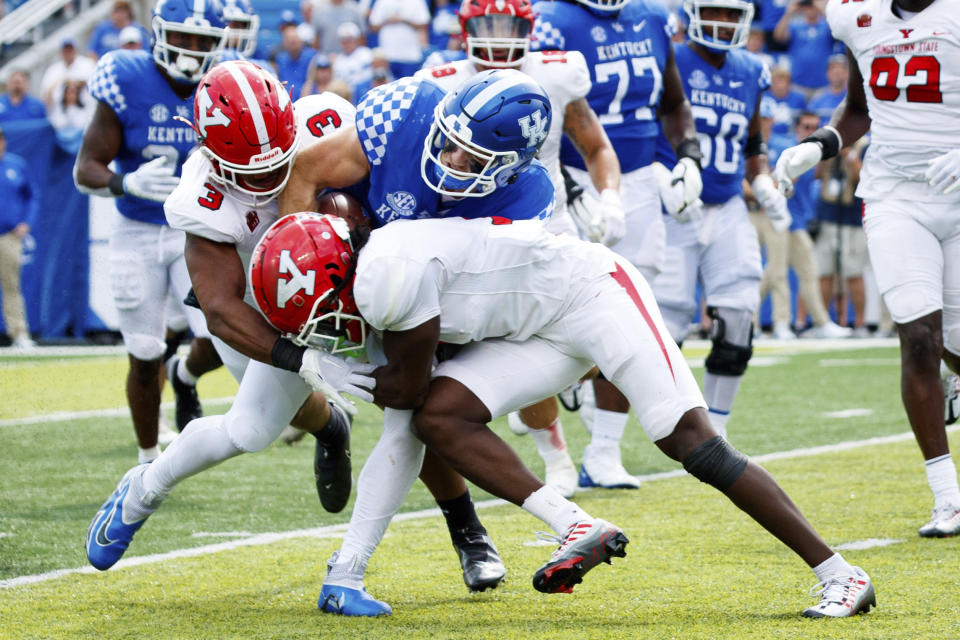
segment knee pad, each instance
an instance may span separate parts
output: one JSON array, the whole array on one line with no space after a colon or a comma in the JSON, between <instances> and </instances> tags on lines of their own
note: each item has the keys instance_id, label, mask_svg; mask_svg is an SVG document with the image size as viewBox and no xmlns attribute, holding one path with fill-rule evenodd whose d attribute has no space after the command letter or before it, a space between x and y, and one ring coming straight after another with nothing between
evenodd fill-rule
<instances>
[{"instance_id":1,"label":"knee pad","mask_svg":"<svg viewBox=\"0 0 960 640\"><path fill-rule=\"evenodd\" d=\"M162 357L166 349L166 343L161 339L153 335L133 333L123 333L123 342L128 353L136 359L146 361L158 360Z\"/></svg>"},{"instance_id":2,"label":"knee pad","mask_svg":"<svg viewBox=\"0 0 960 640\"><path fill-rule=\"evenodd\" d=\"M700 445L691 452L683 462L683 466L686 471L700 481L715 487L722 492L726 491L745 471L748 461L747 457L718 435Z\"/></svg>"},{"instance_id":3,"label":"knee pad","mask_svg":"<svg viewBox=\"0 0 960 640\"><path fill-rule=\"evenodd\" d=\"M752 355L752 341L753 333L752 316L751 312L709 307L707 311L713 322L711 332L712 348L705 361L705 370L715 375L742 376Z\"/></svg>"},{"instance_id":4,"label":"knee pad","mask_svg":"<svg viewBox=\"0 0 960 640\"><path fill-rule=\"evenodd\" d=\"M236 411L230 410L224 417L224 428L232 443L237 449L247 453L253 453L263 450L273 442L282 430L282 426L278 429L268 429L264 423L263 416L259 416L243 411Z\"/></svg>"}]
</instances>

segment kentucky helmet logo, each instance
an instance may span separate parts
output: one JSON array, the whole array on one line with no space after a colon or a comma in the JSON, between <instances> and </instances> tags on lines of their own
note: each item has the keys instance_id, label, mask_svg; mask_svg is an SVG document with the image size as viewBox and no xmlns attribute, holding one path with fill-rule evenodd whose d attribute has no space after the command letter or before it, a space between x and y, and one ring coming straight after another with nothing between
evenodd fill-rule
<instances>
[{"instance_id":1,"label":"kentucky helmet logo","mask_svg":"<svg viewBox=\"0 0 960 640\"><path fill-rule=\"evenodd\" d=\"M543 118L540 111L536 111L531 114L518 119L518 123L521 129L521 133L527 141L527 148L538 147L547 136L547 120Z\"/></svg>"}]
</instances>

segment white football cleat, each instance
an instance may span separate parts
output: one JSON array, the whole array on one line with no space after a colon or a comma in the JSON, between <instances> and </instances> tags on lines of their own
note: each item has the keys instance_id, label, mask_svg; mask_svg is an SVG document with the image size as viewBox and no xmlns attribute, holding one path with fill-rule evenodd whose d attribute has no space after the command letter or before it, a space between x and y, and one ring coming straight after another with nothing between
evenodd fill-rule
<instances>
[{"instance_id":1,"label":"white football cleat","mask_svg":"<svg viewBox=\"0 0 960 640\"><path fill-rule=\"evenodd\" d=\"M585 449L578 479L579 486L587 488L592 487L611 489L621 488L626 489L638 489L641 481L626 471L622 464L619 453L619 449L615 447L601 449L589 444Z\"/></svg>"},{"instance_id":2,"label":"white football cleat","mask_svg":"<svg viewBox=\"0 0 960 640\"><path fill-rule=\"evenodd\" d=\"M509 412L507 416L509 428L514 434L520 436L527 435L529 429L525 423L522 420L518 412Z\"/></svg>"},{"instance_id":3,"label":"white football cleat","mask_svg":"<svg viewBox=\"0 0 960 640\"><path fill-rule=\"evenodd\" d=\"M826 323L820 326L810 328L802 334L806 338L829 339L850 338L854 331L848 327L842 327L831 321L827 321Z\"/></svg>"},{"instance_id":4,"label":"white football cleat","mask_svg":"<svg viewBox=\"0 0 960 640\"><path fill-rule=\"evenodd\" d=\"M774 323L772 334L772 338L780 340L795 340L797 336L790 327L788 323L779 323Z\"/></svg>"},{"instance_id":5,"label":"white football cleat","mask_svg":"<svg viewBox=\"0 0 960 640\"><path fill-rule=\"evenodd\" d=\"M563 457L545 464L545 476L544 480L545 484L555 488L565 498L571 498L574 494L575 490L578 485L578 473L574 464L569 455L564 455Z\"/></svg>"},{"instance_id":6,"label":"white football cleat","mask_svg":"<svg viewBox=\"0 0 960 640\"><path fill-rule=\"evenodd\" d=\"M922 537L949 537L960 534L960 506L948 503L947 504L932 511L930 521L918 529L918 534Z\"/></svg>"},{"instance_id":7,"label":"white football cleat","mask_svg":"<svg viewBox=\"0 0 960 640\"><path fill-rule=\"evenodd\" d=\"M815 618L832 617L847 617L867 612L876 605L875 591L868 575L858 567L853 567L855 573L851 575L840 574L833 576L811 588L810 597L820 597L817 605L806 609L801 613L805 617Z\"/></svg>"}]
</instances>

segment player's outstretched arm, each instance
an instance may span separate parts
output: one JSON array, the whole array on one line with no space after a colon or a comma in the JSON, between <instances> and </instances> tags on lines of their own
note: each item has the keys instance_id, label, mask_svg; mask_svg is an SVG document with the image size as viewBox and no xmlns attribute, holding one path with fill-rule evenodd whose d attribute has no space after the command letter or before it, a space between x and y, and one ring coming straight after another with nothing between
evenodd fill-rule
<instances>
[{"instance_id":1,"label":"player's outstretched arm","mask_svg":"<svg viewBox=\"0 0 960 640\"><path fill-rule=\"evenodd\" d=\"M211 333L244 355L268 364L272 364L272 350L279 336L278 332L270 326L257 310L243 301L247 284L246 275L235 245L216 242L188 233L185 246L185 257L195 294L205 315Z\"/></svg>"},{"instance_id":2,"label":"player's outstretched arm","mask_svg":"<svg viewBox=\"0 0 960 640\"><path fill-rule=\"evenodd\" d=\"M815 166L820 161L832 158L838 154L840 149L858 140L869 131L871 122L863 85L863 79L855 59L848 50L848 57L850 69L847 96L835 110L829 126L822 127L796 145L783 151L778 159L775 172L780 191L789 198L793 191L792 181Z\"/></svg>"},{"instance_id":3,"label":"player's outstretched arm","mask_svg":"<svg viewBox=\"0 0 960 640\"><path fill-rule=\"evenodd\" d=\"M114 111L105 103L98 101L92 119L84 133L83 140L74 165L74 182L81 192L109 197L115 197L122 194L122 179L118 174L114 174L108 167L120 150L123 139L123 131L122 124ZM110 184L113 177L115 184Z\"/></svg>"},{"instance_id":4,"label":"player's outstretched arm","mask_svg":"<svg viewBox=\"0 0 960 640\"><path fill-rule=\"evenodd\" d=\"M374 400L378 405L398 409L417 409L425 402L429 389L431 372L440 334L440 317L437 316L412 329L404 331L383 331L383 347L388 363L374 371L373 376L376 380L376 387L374 391Z\"/></svg>"},{"instance_id":5,"label":"player's outstretched arm","mask_svg":"<svg viewBox=\"0 0 960 640\"><path fill-rule=\"evenodd\" d=\"M583 158L590 173L592 182L598 193L602 193L606 189L613 189L619 191L621 174L620 166L616 153L595 113L584 97L569 103L565 108L563 130L573 143Z\"/></svg>"},{"instance_id":6,"label":"player's outstretched arm","mask_svg":"<svg viewBox=\"0 0 960 640\"><path fill-rule=\"evenodd\" d=\"M674 149L678 150L685 141L690 140L696 141L696 128L690 104L684 92L682 80L676 64L672 46L663 72L663 93L660 103L659 114L665 137Z\"/></svg>"},{"instance_id":7,"label":"player's outstretched arm","mask_svg":"<svg viewBox=\"0 0 960 640\"><path fill-rule=\"evenodd\" d=\"M871 123L863 83L863 79L856 60L848 51L848 65L850 70L846 97L835 110L830 123L838 132L842 141L847 143L840 146L847 146L854 143L865 135L870 129Z\"/></svg>"},{"instance_id":8,"label":"player's outstretched arm","mask_svg":"<svg viewBox=\"0 0 960 640\"><path fill-rule=\"evenodd\" d=\"M619 192L621 174L619 162L616 153L595 113L583 97L569 103L565 108L563 129L584 159L591 176L591 180L600 196L598 213L600 217L598 221L587 223L589 227L595 225L603 230L595 237L590 233L586 234L593 241L599 241L608 246L615 244L625 235L626 229L625 215ZM576 212L581 210L575 207L571 210L577 218Z\"/></svg>"},{"instance_id":9,"label":"player's outstretched arm","mask_svg":"<svg viewBox=\"0 0 960 640\"><path fill-rule=\"evenodd\" d=\"M747 140L744 148L745 164L745 178L750 184L750 189L770 220L775 230L780 231L788 231L793 220L784 195L777 189L769 172L769 160L767 148L762 133L763 128L760 113L760 97L758 97L756 107L748 125Z\"/></svg>"},{"instance_id":10,"label":"player's outstretched arm","mask_svg":"<svg viewBox=\"0 0 960 640\"><path fill-rule=\"evenodd\" d=\"M333 133L322 138L299 152L295 160L288 183L280 194L278 203L281 215L304 211L314 211L316 207L316 193L323 188L345 188L360 182L369 175L370 168L362 148L354 126L345 126Z\"/></svg>"}]
</instances>

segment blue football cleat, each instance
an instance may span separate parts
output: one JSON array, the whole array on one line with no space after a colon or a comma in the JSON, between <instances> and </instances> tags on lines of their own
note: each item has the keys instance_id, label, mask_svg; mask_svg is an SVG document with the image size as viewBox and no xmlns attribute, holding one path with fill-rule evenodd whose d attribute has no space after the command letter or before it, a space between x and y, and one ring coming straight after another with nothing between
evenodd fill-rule
<instances>
[{"instance_id":1,"label":"blue football cleat","mask_svg":"<svg viewBox=\"0 0 960 640\"><path fill-rule=\"evenodd\" d=\"M145 522L146 517L131 523L125 522L123 516L123 504L130 490L130 483L135 474L142 473L146 465L137 465L125 474L116 488L94 517L89 526L86 538L86 551L89 562L99 570L109 569L121 558L128 547L134 534Z\"/></svg>"},{"instance_id":2,"label":"blue football cleat","mask_svg":"<svg viewBox=\"0 0 960 640\"><path fill-rule=\"evenodd\" d=\"M338 586L324 584L318 600L318 607L322 612L339 614L349 616L366 616L370 617L392 615L392 609L387 603L377 600L368 594L365 588L359 589L354 589Z\"/></svg>"}]
</instances>

